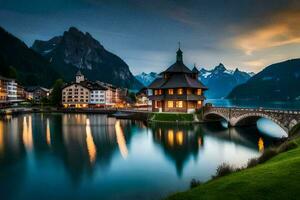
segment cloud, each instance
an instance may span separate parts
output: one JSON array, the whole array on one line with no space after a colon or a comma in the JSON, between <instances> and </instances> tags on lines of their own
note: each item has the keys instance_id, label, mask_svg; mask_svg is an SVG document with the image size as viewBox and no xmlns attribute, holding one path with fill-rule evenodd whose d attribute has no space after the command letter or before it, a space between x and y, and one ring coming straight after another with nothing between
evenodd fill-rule
<instances>
[{"instance_id":1,"label":"cloud","mask_svg":"<svg viewBox=\"0 0 300 200\"><path fill-rule=\"evenodd\" d=\"M269 23L245 34L241 35L234 39L234 45L239 49L243 50L246 55L251 55L255 52L261 50L276 47L292 44L300 44L300 29L299 25L300 17L300 11L298 10L296 11L285 11L274 16L272 16Z\"/></svg>"}]
</instances>

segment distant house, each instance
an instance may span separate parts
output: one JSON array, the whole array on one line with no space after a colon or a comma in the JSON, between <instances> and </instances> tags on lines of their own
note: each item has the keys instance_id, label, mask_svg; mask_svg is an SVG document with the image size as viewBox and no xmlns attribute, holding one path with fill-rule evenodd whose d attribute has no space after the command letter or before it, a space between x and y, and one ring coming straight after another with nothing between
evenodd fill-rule
<instances>
[{"instance_id":1,"label":"distant house","mask_svg":"<svg viewBox=\"0 0 300 200\"><path fill-rule=\"evenodd\" d=\"M136 105L139 106L147 106L149 105L149 101L147 93L147 88L143 88L138 92L136 94Z\"/></svg>"},{"instance_id":2,"label":"distant house","mask_svg":"<svg viewBox=\"0 0 300 200\"><path fill-rule=\"evenodd\" d=\"M148 97L152 102L152 111L161 112L189 112L187 113L195 112L195 110L201 108L205 99L204 92L207 88L197 79L199 71L195 67L191 71L183 62L183 58L181 49L179 48L177 52L176 62L164 71L160 73L161 77L155 79L148 87L149 92Z\"/></svg>"},{"instance_id":3,"label":"distant house","mask_svg":"<svg viewBox=\"0 0 300 200\"><path fill-rule=\"evenodd\" d=\"M30 87L26 87L25 90L26 95L26 99L31 100L32 100L37 103L40 103L43 98L48 98L50 93L50 90L46 88L39 86L28 86Z\"/></svg>"}]
</instances>

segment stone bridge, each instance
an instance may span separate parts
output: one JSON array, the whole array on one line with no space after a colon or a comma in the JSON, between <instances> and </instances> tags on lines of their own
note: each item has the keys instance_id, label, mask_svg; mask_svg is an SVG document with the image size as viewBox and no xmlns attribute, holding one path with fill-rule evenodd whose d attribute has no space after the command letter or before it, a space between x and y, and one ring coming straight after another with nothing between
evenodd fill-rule
<instances>
[{"instance_id":1,"label":"stone bridge","mask_svg":"<svg viewBox=\"0 0 300 200\"><path fill-rule=\"evenodd\" d=\"M271 120L277 124L287 132L288 134L297 127L300 122L300 111L292 110L267 109L261 108L255 109L257 108L237 108L233 107L229 108L223 107L206 107L204 111L203 118L208 121L211 120L219 120L223 118L228 122L229 126L242 126L255 125L259 118L266 118Z\"/></svg>"}]
</instances>

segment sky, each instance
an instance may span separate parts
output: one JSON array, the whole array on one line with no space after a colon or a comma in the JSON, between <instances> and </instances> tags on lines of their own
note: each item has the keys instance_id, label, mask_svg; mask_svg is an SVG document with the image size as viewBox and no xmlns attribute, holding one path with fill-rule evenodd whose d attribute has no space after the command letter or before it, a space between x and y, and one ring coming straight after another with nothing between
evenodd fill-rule
<instances>
[{"instance_id":1,"label":"sky","mask_svg":"<svg viewBox=\"0 0 300 200\"><path fill-rule=\"evenodd\" d=\"M129 66L134 75L143 72L160 72L175 62L175 56L179 40L184 56L184 63L191 68L195 63L198 68L204 67L210 69L222 62L229 69L238 68L243 71L258 72L270 64L294 58L300 57L300 1L296 0L191 0L167 0L163 1L153 0L0 0L0 25L8 31L22 40L30 47L36 39L43 40L49 40L52 36L62 35L69 27L74 26L84 32L88 32L95 38L108 50L122 58Z\"/></svg>"}]
</instances>

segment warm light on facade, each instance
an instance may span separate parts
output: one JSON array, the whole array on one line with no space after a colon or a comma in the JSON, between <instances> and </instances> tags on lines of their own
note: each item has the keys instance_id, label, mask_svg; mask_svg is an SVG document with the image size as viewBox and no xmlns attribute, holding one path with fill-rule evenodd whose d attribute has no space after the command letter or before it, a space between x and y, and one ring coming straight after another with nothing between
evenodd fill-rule
<instances>
[{"instance_id":1,"label":"warm light on facade","mask_svg":"<svg viewBox=\"0 0 300 200\"><path fill-rule=\"evenodd\" d=\"M196 94L198 95L202 95L202 90L201 89L197 89Z\"/></svg>"},{"instance_id":2,"label":"warm light on facade","mask_svg":"<svg viewBox=\"0 0 300 200\"><path fill-rule=\"evenodd\" d=\"M183 101L176 101L176 107L178 108L182 108L183 106Z\"/></svg>"},{"instance_id":3,"label":"warm light on facade","mask_svg":"<svg viewBox=\"0 0 300 200\"><path fill-rule=\"evenodd\" d=\"M168 89L168 93L169 95L173 95L174 94L174 90L172 89Z\"/></svg>"},{"instance_id":4,"label":"warm light on facade","mask_svg":"<svg viewBox=\"0 0 300 200\"><path fill-rule=\"evenodd\" d=\"M174 106L174 102L172 101L168 101L167 104L168 108L173 108Z\"/></svg>"},{"instance_id":5,"label":"warm light on facade","mask_svg":"<svg viewBox=\"0 0 300 200\"><path fill-rule=\"evenodd\" d=\"M189 95L192 94L192 91L189 87L187 90L187 94Z\"/></svg>"},{"instance_id":6,"label":"warm light on facade","mask_svg":"<svg viewBox=\"0 0 300 200\"><path fill-rule=\"evenodd\" d=\"M178 95L182 95L183 93L183 89L181 88L180 87L177 91Z\"/></svg>"}]
</instances>

